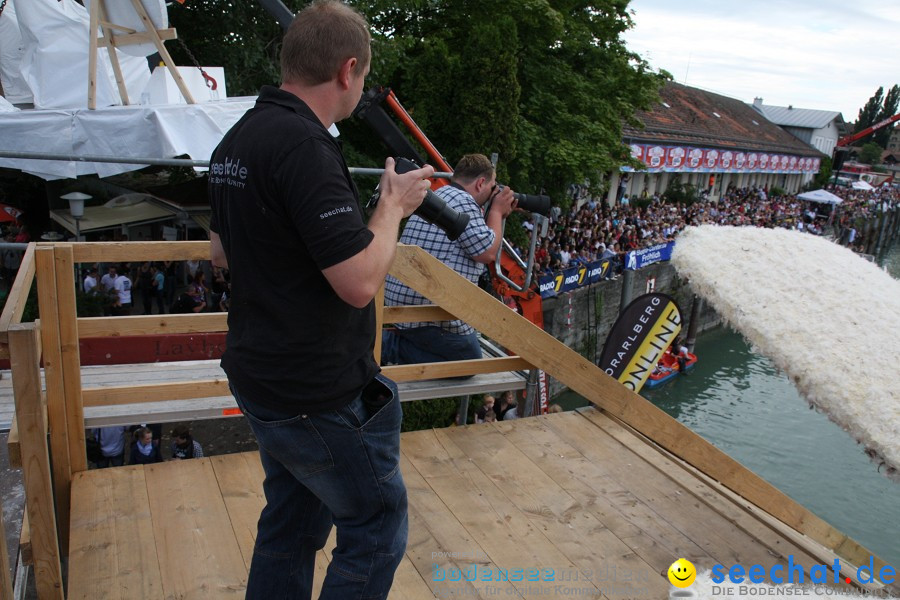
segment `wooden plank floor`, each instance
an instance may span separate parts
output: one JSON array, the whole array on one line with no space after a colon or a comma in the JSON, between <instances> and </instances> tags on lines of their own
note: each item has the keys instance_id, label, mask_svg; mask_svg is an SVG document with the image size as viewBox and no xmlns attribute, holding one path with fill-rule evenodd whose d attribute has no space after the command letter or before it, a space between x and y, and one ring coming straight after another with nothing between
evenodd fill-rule
<instances>
[{"instance_id":1,"label":"wooden plank floor","mask_svg":"<svg viewBox=\"0 0 900 600\"><path fill-rule=\"evenodd\" d=\"M666 598L670 588L664 573L675 559L685 557L702 570L717 564L786 564L790 554L796 563L810 565L824 562L819 553L814 557L755 514L598 411L590 410L498 423L402 434L402 471L410 495L410 533L406 556L397 573L390 599L469 598L576 596L580 598ZM261 490L262 470L255 452L148 466L95 470L78 474L73 485L68 598L242 598L255 535L256 518L264 502ZM315 586L320 588L334 543L333 533L317 564ZM515 569L536 570L537 581L527 581L528 570L517 582ZM510 581L496 581L500 569L509 570Z\"/></svg>"}]
</instances>

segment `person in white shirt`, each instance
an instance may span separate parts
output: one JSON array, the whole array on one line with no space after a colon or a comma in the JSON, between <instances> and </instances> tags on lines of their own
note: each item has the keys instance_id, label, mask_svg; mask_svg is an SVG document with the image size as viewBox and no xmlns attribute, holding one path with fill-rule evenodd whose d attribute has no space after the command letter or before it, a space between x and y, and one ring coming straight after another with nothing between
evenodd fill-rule
<instances>
[{"instance_id":1,"label":"person in white shirt","mask_svg":"<svg viewBox=\"0 0 900 600\"><path fill-rule=\"evenodd\" d=\"M98 283L97 279L98 271L96 268L91 268L88 274L84 279L83 284L83 289L85 293L93 295L97 293L98 289L97 290Z\"/></svg>"},{"instance_id":2,"label":"person in white shirt","mask_svg":"<svg viewBox=\"0 0 900 600\"><path fill-rule=\"evenodd\" d=\"M132 283L127 275L123 274L116 277L114 284L114 289L117 296L117 302L115 303L113 312L116 316L127 315L131 313L132 299Z\"/></svg>"}]
</instances>

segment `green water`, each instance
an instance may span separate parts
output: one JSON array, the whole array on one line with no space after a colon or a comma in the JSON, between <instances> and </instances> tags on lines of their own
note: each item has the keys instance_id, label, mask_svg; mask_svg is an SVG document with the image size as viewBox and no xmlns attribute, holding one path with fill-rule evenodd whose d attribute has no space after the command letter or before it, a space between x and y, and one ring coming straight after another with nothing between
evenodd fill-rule
<instances>
[{"instance_id":1,"label":"green water","mask_svg":"<svg viewBox=\"0 0 900 600\"><path fill-rule=\"evenodd\" d=\"M692 373L654 390L644 389L642 395L828 522L894 566L900 566L900 485L881 474L851 437L821 414L809 409L787 377L776 369L768 359L753 352L740 335L724 327L702 334L694 349L700 359ZM881 262L895 278L900 279L900 244L895 244L894 248ZM572 393L558 400L566 409L584 405L585 401Z\"/></svg>"}]
</instances>

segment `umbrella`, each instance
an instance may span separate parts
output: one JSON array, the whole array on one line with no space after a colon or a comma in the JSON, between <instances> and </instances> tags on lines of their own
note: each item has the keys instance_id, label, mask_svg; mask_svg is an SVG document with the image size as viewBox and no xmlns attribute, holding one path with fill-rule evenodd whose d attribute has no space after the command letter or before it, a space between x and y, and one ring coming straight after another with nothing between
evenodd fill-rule
<instances>
[{"instance_id":1,"label":"umbrella","mask_svg":"<svg viewBox=\"0 0 900 600\"><path fill-rule=\"evenodd\" d=\"M869 191L875 189L874 187L867 182L862 180L858 180L852 184L852 188L858 190Z\"/></svg>"},{"instance_id":2,"label":"umbrella","mask_svg":"<svg viewBox=\"0 0 900 600\"><path fill-rule=\"evenodd\" d=\"M17 222L23 213L22 211L14 207L4 204L0 203L0 222Z\"/></svg>"},{"instance_id":3,"label":"umbrella","mask_svg":"<svg viewBox=\"0 0 900 600\"><path fill-rule=\"evenodd\" d=\"M796 196L800 199L820 203L835 204L839 204L843 202L843 199L825 190L821 189L803 193Z\"/></svg>"}]
</instances>

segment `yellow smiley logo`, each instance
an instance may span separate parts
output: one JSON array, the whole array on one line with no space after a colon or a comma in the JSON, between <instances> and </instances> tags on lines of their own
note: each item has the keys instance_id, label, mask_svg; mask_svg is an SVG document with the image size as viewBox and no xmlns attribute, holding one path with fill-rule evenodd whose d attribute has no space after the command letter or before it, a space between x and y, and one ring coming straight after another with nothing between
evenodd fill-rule
<instances>
[{"instance_id":1,"label":"yellow smiley logo","mask_svg":"<svg viewBox=\"0 0 900 600\"><path fill-rule=\"evenodd\" d=\"M689 587L695 580L697 572L693 564L684 558L680 558L671 565L667 572L668 578L671 584L676 587L683 588Z\"/></svg>"}]
</instances>

